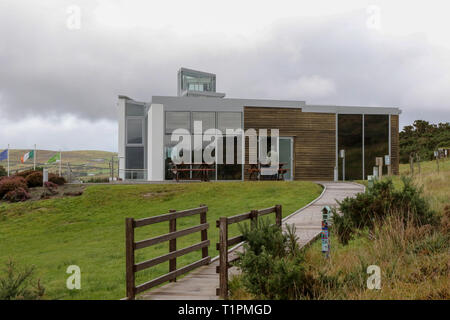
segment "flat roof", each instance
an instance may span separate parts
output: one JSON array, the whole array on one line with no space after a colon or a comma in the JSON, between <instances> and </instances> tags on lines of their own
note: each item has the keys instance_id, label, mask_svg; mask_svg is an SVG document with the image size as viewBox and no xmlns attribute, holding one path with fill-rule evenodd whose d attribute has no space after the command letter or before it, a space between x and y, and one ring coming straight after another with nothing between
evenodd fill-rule
<instances>
[{"instance_id":1,"label":"flat roof","mask_svg":"<svg viewBox=\"0 0 450 320\"><path fill-rule=\"evenodd\" d=\"M260 107L283 108L301 108L302 112L315 113L328 113L351 114L390 114L397 115L401 114L401 110L396 107L380 107L358 106L328 105L310 105L305 103L305 101L289 100L255 99L223 98L206 97L166 96L153 96L152 101L147 103L139 102L147 105L154 104L163 104L166 111L230 111L243 112L243 107ZM119 98L125 98L125 96L119 96Z\"/></svg>"}]
</instances>

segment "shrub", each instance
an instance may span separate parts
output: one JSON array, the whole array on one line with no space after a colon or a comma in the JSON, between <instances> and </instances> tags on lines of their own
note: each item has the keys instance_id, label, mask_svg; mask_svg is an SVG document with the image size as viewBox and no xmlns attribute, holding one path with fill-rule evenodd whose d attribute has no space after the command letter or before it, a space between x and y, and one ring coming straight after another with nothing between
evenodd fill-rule
<instances>
[{"instance_id":1,"label":"shrub","mask_svg":"<svg viewBox=\"0 0 450 320\"><path fill-rule=\"evenodd\" d=\"M48 181L44 183L44 185L45 189L40 198L43 199L47 199L54 195L58 194L57 188L58 190L58 185L50 181Z\"/></svg>"},{"instance_id":2,"label":"shrub","mask_svg":"<svg viewBox=\"0 0 450 320\"><path fill-rule=\"evenodd\" d=\"M29 188L38 187L42 186L43 182L43 175L41 172L37 171L28 175L25 179Z\"/></svg>"},{"instance_id":3,"label":"shrub","mask_svg":"<svg viewBox=\"0 0 450 320\"><path fill-rule=\"evenodd\" d=\"M23 177L19 177L13 176L11 177L3 178L0 182L0 199L4 197L7 193L14 190L18 188L22 188L26 191L28 191L28 189L26 181Z\"/></svg>"},{"instance_id":4,"label":"shrub","mask_svg":"<svg viewBox=\"0 0 450 320\"><path fill-rule=\"evenodd\" d=\"M296 244L298 239L295 235L295 226L289 226L287 232L283 233L280 227L272 225L267 221L261 220L251 228L246 225L240 227L244 237L247 242L244 246L244 253L238 253L240 260L236 263L242 272L240 281L247 291L257 299L297 299L303 297L311 297L314 295L313 288L317 285L317 281L306 271L303 265L304 258Z\"/></svg>"},{"instance_id":5,"label":"shrub","mask_svg":"<svg viewBox=\"0 0 450 320\"><path fill-rule=\"evenodd\" d=\"M7 176L7 172L3 166L0 166L0 177L2 177Z\"/></svg>"},{"instance_id":6,"label":"shrub","mask_svg":"<svg viewBox=\"0 0 450 320\"><path fill-rule=\"evenodd\" d=\"M17 270L15 263L10 259L6 264L5 271L4 269L5 276L0 277L0 300L37 300L42 299L45 293L45 288L41 285L39 279L34 285L32 277L34 272L34 267L27 267L22 270Z\"/></svg>"},{"instance_id":7,"label":"shrub","mask_svg":"<svg viewBox=\"0 0 450 320\"><path fill-rule=\"evenodd\" d=\"M18 202L25 201L31 198L31 196L28 192L28 191L21 187L20 187L8 192L3 198L5 200L11 202Z\"/></svg>"},{"instance_id":8,"label":"shrub","mask_svg":"<svg viewBox=\"0 0 450 320\"><path fill-rule=\"evenodd\" d=\"M339 216L336 209L333 210L332 228L341 243L346 244L357 230L361 230L365 228L372 230L377 222L383 222L386 217L390 215L400 215L400 217L405 224L410 220L417 226L428 224L436 224L437 220L435 214L422 194L422 190L413 184L411 179L403 177L403 187L400 191L395 190L392 180L388 179L374 183L373 187L366 189L366 192L357 194L355 198L346 198L342 201L338 202L340 211L343 216Z\"/></svg>"},{"instance_id":9,"label":"shrub","mask_svg":"<svg viewBox=\"0 0 450 320\"><path fill-rule=\"evenodd\" d=\"M15 176L20 177L26 178L27 176L36 172L38 172L37 170L29 169L27 170L25 170L21 172L17 172L15 175Z\"/></svg>"},{"instance_id":10,"label":"shrub","mask_svg":"<svg viewBox=\"0 0 450 320\"><path fill-rule=\"evenodd\" d=\"M50 173L48 179L49 181L58 185L64 185L66 183L66 179L64 177L56 175L57 174Z\"/></svg>"}]
</instances>

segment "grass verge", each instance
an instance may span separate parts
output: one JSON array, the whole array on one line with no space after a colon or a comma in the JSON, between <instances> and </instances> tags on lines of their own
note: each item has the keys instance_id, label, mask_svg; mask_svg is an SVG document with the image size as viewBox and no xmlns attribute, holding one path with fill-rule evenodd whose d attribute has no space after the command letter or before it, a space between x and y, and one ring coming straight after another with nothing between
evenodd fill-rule
<instances>
[{"instance_id":1,"label":"grass verge","mask_svg":"<svg viewBox=\"0 0 450 320\"><path fill-rule=\"evenodd\" d=\"M215 244L218 240L218 232L214 222L221 216L229 216L278 204L283 205L283 216L288 215L316 198L322 192L322 187L310 182L237 182L148 185L110 185L88 186L81 197L53 199L11 204L0 203L0 264L5 264L11 257L18 265L35 265L37 275L46 289L47 299L117 299L125 296L124 217L142 218L166 213L171 209L181 210L196 207L201 203L209 206L208 219L210 226L208 236L211 240L210 255L216 256ZM67 290L66 285L66 270L69 265L78 265L81 269L81 290ZM136 241L168 232L168 222L137 229ZM138 251L137 262L168 253L168 244L164 243ZM167 272L169 264L162 264L156 267L137 273L138 284ZM200 233L180 238L177 247L181 248L200 241ZM199 216L180 219L177 224L178 230L199 224ZM186 265L200 257L200 252L195 252L185 256L177 261L178 267ZM231 235L238 233L237 228L230 230Z\"/></svg>"}]
</instances>

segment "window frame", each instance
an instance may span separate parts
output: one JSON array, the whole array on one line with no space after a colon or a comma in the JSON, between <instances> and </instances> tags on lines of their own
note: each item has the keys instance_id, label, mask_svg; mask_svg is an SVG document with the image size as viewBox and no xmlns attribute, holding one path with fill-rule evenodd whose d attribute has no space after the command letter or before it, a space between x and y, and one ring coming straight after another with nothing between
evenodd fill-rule
<instances>
[{"instance_id":1,"label":"window frame","mask_svg":"<svg viewBox=\"0 0 450 320\"><path fill-rule=\"evenodd\" d=\"M126 146L145 146L146 141L145 134L145 118L141 116L127 116L126 119L126 125L125 136ZM139 120L141 121L142 141L141 143L129 143L128 136L128 124L129 120Z\"/></svg>"}]
</instances>

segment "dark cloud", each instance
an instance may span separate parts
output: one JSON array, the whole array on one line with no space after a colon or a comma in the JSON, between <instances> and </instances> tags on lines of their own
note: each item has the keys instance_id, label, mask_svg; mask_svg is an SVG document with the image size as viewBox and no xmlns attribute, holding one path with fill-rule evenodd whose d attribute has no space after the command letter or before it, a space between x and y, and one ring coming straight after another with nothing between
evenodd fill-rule
<instances>
[{"instance_id":1,"label":"dark cloud","mask_svg":"<svg viewBox=\"0 0 450 320\"><path fill-rule=\"evenodd\" d=\"M304 100L312 104L326 104L388 106L400 107L403 111L401 121L403 125L420 118L435 122L450 121L449 103L450 99L450 75L449 53L444 49L432 46L423 35L418 34L405 37L389 36L366 28L366 12L360 11L329 17L304 20L287 20L268 26L255 39L235 38L218 34L199 36L180 36L168 30L152 30L144 28L108 28L97 25L92 15L94 4L83 6L82 30L68 30L65 25L67 1L63 1L56 6L44 5L29 8L6 1L0 8L0 113L3 118L15 120L28 116L42 117L68 114L92 121L103 119L116 120L115 106L118 93L128 95L136 99L148 101L152 95L176 95L176 70L182 66L218 73L218 91L226 92L228 97L290 99Z\"/></svg>"}]
</instances>

